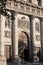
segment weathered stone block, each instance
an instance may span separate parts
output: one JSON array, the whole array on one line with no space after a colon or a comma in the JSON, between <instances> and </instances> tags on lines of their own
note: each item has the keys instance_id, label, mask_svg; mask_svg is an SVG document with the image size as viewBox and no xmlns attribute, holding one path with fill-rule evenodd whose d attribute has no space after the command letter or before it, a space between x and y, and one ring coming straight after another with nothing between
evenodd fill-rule
<instances>
[{"instance_id":1,"label":"weathered stone block","mask_svg":"<svg viewBox=\"0 0 43 65\"><path fill-rule=\"evenodd\" d=\"M4 56L0 56L0 65L7 65L6 58Z\"/></svg>"}]
</instances>

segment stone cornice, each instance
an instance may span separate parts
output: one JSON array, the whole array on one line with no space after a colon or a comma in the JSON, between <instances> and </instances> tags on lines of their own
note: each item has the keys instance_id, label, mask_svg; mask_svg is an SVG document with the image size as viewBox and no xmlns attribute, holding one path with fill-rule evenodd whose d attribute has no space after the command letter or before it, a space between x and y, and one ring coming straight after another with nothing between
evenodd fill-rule
<instances>
[{"instance_id":1,"label":"stone cornice","mask_svg":"<svg viewBox=\"0 0 43 65\"><path fill-rule=\"evenodd\" d=\"M29 1L18 0L15 2L20 2L31 6L36 7L42 9L43 9L43 6L34 4L32 3L27 2Z\"/></svg>"},{"instance_id":2,"label":"stone cornice","mask_svg":"<svg viewBox=\"0 0 43 65\"><path fill-rule=\"evenodd\" d=\"M24 14L28 15L32 15L38 17L42 17L43 19L43 7L41 6L40 6L26 2L22 1L15 1L17 2L11 1L7 1L6 5L6 9L12 11L13 11Z\"/></svg>"}]
</instances>

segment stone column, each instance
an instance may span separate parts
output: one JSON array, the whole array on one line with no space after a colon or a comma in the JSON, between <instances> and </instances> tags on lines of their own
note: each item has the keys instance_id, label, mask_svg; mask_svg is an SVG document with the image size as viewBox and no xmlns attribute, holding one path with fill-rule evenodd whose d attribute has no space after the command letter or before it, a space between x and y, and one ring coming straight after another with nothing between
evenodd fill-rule
<instances>
[{"instance_id":1,"label":"stone column","mask_svg":"<svg viewBox=\"0 0 43 65\"><path fill-rule=\"evenodd\" d=\"M12 26L13 30L13 34L12 32L13 36L13 40L12 38L13 41L12 46L12 53L13 59L16 59L17 61L18 55L18 38L17 27L18 23L17 22L17 18L15 14L14 17L12 24L13 28Z\"/></svg>"},{"instance_id":2,"label":"stone column","mask_svg":"<svg viewBox=\"0 0 43 65\"><path fill-rule=\"evenodd\" d=\"M32 16L30 16L30 36L31 42L30 40L31 45L30 43L31 47L31 54L30 58L33 63L33 48L34 50L33 43L33 22L32 21L34 17Z\"/></svg>"},{"instance_id":3,"label":"stone column","mask_svg":"<svg viewBox=\"0 0 43 65\"><path fill-rule=\"evenodd\" d=\"M37 33L35 26L36 28L36 23L39 23L39 19L33 16L31 16L30 19L31 20L30 24L30 28L31 40L31 50L32 48L31 53L32 58L35 62L37 61L33 59L38 58L36 54L37 53L36 50L37 52L36 48L39 47L40 47L40 40L38 41L36 40L36 36L40 36L39 32L40 34L39 30Z\"/></svg>"},{"instance_id":4,"label":"stone column","mask_svg":"<svg viewBox=\"0 0 43 65\"><path fill-rule=\"evenodd\" d=\"M42 62L43 60L43 19L41 17L40 20L40 31L41 35L40 33L41 37L41 48L40 55L41 53L40 57Z\"/></svg>"},{"instance_id":5,"label":"stone column","mask_svg":"<svg viewBox=\"0 0 43 65\"><path fill-rule=\"evenodd\" d=\"M4 55L4 30L5 20L5 16L1 15L1 16L0 20L1 18L0 23L0 65L6 65L6 57Z\"/></svg>"}]
</instances>

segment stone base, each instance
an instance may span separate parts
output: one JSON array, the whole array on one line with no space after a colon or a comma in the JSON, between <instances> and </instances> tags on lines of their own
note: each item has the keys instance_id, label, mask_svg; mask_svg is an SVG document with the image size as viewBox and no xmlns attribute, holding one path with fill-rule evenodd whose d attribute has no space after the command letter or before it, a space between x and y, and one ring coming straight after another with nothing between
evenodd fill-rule
<instances>
[{"instance_id":1,"label":"stone base","mask_svg":"<svg viewBox=\"0 0 43 65\"><path fill-rule=\"evenodd\" d=\"M11 58L13 62L14 61L18 61L21 62L21 58L18 56L16 55Z\"/></svg>"},{"instance_id":2,"label":"stone base","mask_svg":"<svg viewBox=\"0 0 43 65\"><path fill-rule=\"evenodd\" d=\"M4 56L0 56L0 65L7 65L6 58Z\"/></svg>"},{"instance_id":3,"label":"stone base","mask_svg":"<svg viewBox=\"0 0 43 65\"><path fill-rule=\"evenodd\" d=\"M13 57L17 60L18 59L18 55L16 55Z\"/></svg>"}]
</instances>

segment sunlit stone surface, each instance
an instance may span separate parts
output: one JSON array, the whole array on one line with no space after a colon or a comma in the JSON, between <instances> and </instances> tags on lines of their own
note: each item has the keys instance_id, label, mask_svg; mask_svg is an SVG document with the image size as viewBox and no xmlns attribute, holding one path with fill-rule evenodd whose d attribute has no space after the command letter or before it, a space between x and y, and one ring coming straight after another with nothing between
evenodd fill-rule
<instances>
[{"instance_id":1,"label":"sunlit stone surface","mask_svg":"<svg viewBox=\"0 0 43 65\"><path fill-rule=\"evenodd\" d=\"M40 60L41 61L42 60L43 62L43 38L42 40L43 36L42 38L43 32L43 24L42 26L43 18L43 6L42 8L43 4L43 0L42 0L39 2L39 0L21 0L23 1L19 0L13 0L15 1L11 0L7 0L6 5L6 11L7 9L6 14L5 16L1 14L0 15L0 65L6 65L7 61L6 63L7 59L9 61L13 61L14 63L15 59L17 61L22 61L20 60L31 62L35 62ZM37 55L40 54L40 56ZM41 5L40 3L41 2ZM40 4L40 7L39 5Z\"/></svg>"}]
</instances>

